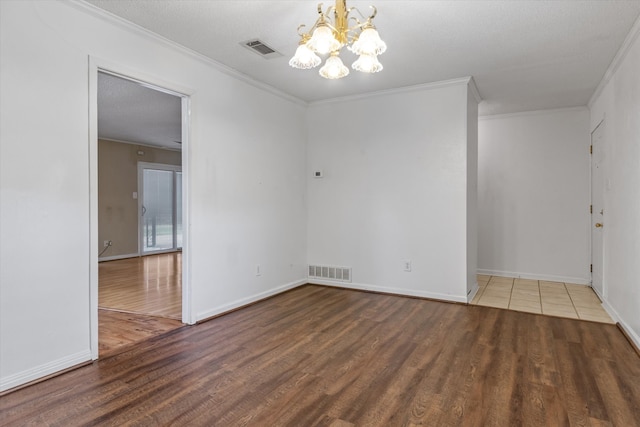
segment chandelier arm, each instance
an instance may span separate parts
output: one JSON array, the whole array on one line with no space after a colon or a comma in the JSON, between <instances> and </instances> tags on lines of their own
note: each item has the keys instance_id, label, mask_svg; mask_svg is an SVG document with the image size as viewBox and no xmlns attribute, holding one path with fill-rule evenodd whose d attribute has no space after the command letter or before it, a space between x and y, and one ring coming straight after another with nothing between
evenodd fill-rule
<instances>
[{"instance_id":1,"label":"chandelier arm","mask_svg":"<svg viewBox=\"0 0 640 427\"><path fill-rule=\"evenodd\" d=\"M373 12L368 18L369 21L373 20L377 14L377 8L375 6L371 5L370 4L370 8L373 9Z\"/></svg>"},{"instance_id":2,"label":"chandelier arm","mask_svg":"<svg viewBox=\"0 0 640 427\"><path fill-rule=\"evenodd\" d=\"M298 28L298 34L302 36L303 37L311 37L314 31L318 26L318 24L323 23L333 30L334 29L332 25L330 25L330 22L326 20L325 16L321 13L319 18L316 21L311 27L308 32L300 34L299 30L307 25L301 24ZM321 4L319 4L320 8Z\"/></svg>"},{"instance_id":3,"label":"chandelier arm","mask_svg":"<svg viewBox=\"0 0 640 427\"><path fill-rule=\"evenodd\" d=\"M330 21L325 21L324 24L325 25L333 31L336 32L338 31Z\"/></svg>"},{"instance_id":4,"label":"chandelier arm","mask_svg":"<svg viewBox=\"0 0 640 427\"><path fill-rule=\"evenodd\" d=\"M364 22L357 21L357 25L353 25L355 26L349 28L348 31L349 35L352 40L353 41L357 40L360 34L360 32L369 27L372 25L370 21L368 20Z\"/></svg>"},{"instance_id":5,"label":"chandelier arm","mask_svg":"<svg viewBox=\"0 0 640 427\"><path fill-rule=\"evenodd\" d=\"M323 15L327 20L331 20L326 17L329 17L332 12L335 12L335 8L336 9L334 5L332 5L328 7L327 8Z\"/></svg>"},{"instance_id":6,"label":"chandelier arm","mask_svg":"<svg viewBox=\"0 0 640 427\"><path fill-rule=\"evenodd\" d=\"M330 15L331 11L335 10L335 6L328 6L325 12L322 11L322 9L323 3L319 3L317 7L317 11L320 16L316 22L313 27L314 28L320 23L327 23L327 21L332 21L328 18Z\"/></svg>"},{"instance_id":7,"label":"chandelier arm","mask_svg":"<svg viewBox=\"0 0 640 427\"><path fill-rule=\"evenodd\" d=\"M318 24L325 24L335 31L335 29L330 18L329 17L331 12L335 10L335 6L329 6L325 12L322 11L322 7L323 3L319 3L317 7L318 14L320 15L314 24L310 29L308 34L312 34L315 29L317 28Z\"/></svg>"},{"instance_id":8,"label":"chandelier arm","mask_svg":"<svg viewBox=\"0 0 640 427\"><path fill-rule=\"evenodd\" d=\"M358 8L354 6L354 7L349 8L349 13L351 13L351 11L356 11L361 18L363 19L367 19L368 18L364 15L362 13ZM354 17L352 17L355 19L358 19Z\"/></svg>"},{"instance_id":9,"label":"chandelier arm","mask_svg":"<svg viewBox=\"0 0 640 427\"><path fill-rule=\"evenodd\" d=\"M354 42L358 38L358 34L356 34L356 30L361 29L363 25L360 22L356 17L350 16L347 22L349 22L353 20L355 24L346 28L345 33L347 40L347 44L350 44Z\"/></svg>"},{"instance_id":10,"label":"chandelier arm","mask_svg":"<svg viewBox=\"0 0 640 427\"><path fill-rule=\"evenodd\" d=\"M367 17L356 7L351 7L349 10L350 13L353 9L354 10L359 14L362 19L367 21L364 23L360 23L360 22L357 18L353 17L351 17L357 21L359 25L354 28L360 28L366 24L371 24L372 26L372 21L375 17L377 14L377 9L375 6L371 5L370 4L370 8L374 10L373 11L371 15Z\"/></svg>"},{"instance_id":11,"label":"chandelier arm","mask_svg":"<svg viewBox=\"0 0 640 427\"><path fill-rule=\"evenodd\" d=\"M354 32L359 29L362 29L366 24L366 22L362 23L360 20L355 17L350 17L349 20L351 20L355 21L355 25L351 26L348 28L348 32Z\"/></svg>"},{"instance_id":12,"label":"chandelier arm","mask_svg":"<svg viewBox=\"0 0 640 427\"><path fill-rule=\"evenodd\" d=\"M349 27L349 29L354 28L356 28L361 25L360 21L357 17L353 16L350 16L349 19L349 21L354 20L356 24L352 27Z\"/></svg>"}]
</instances>

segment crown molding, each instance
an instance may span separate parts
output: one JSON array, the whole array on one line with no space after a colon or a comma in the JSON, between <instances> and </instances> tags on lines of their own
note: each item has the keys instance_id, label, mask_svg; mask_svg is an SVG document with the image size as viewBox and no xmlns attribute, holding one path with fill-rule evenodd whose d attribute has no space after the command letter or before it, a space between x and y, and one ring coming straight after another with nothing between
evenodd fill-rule
<instances>
[{"instance_id":1,"label":"crown molding","mask_svg":"<svg viewBox=\"0 0 640 427\"><path fill-rule=\"evenodd\" d=\"M232 77L256 88L264 91L296 104L304 107L309 106L307 102L255 79L234 69L186 47L118 16L82 0L70 0L64 3L82 12L86 13L136 35L144 37L148 39L159 43L190 58L198 61L224 74Z\"/></svg>"},{"instance_id":2,"label":"crown molding","mask_svg":"<svg viewBox=\"0 0 640 427\"><path fill-rule=\"evenodd\" d=\"M403 93L414 92L425 90L430 90L453 86L466 85L470 86L475 98L477 100L479 96L472 77L461 78L441 81L423 84L414 85L366 93L333 98L322 100L309 102L308 106L314 106L346 102L366 99Z\"/></svg>"},{"instance_id":3,"label":"crown molding","mask_svg":"<svg viewBox=\"0 0 640 427\"><path fill-rule=\"evenodd\" d=\"M155 149L176 152L182 152L182 148L175 148L158 145L156 145L149 143L142 143L116 139L110 138L98 137L98 141L112 142L129 145L135 146L144 147Z\"/></svg>"},{"instance_id":4,"label":"crown molding","mask_svg":"<svg viewBox=\"0 0 640 427\"><path fill-rule=\"evenodd\" d=\"M479 92L474 79L472 75L469 79L468 85L477 103L479 104L482 102L482 98Z\"/></svg>"},{"instance_id":5,"label":"crown molding","mask_svg":"<svg viewBox=\"0 0 640 427\"><path fill-rule=\"evenodd\" d=\"M394 94L436 89L451 86L466 84L470 89L476 101L480 103L482 99L474 80L471 76L461 78L378 91L361 94L308 102L273 87L212 59L147 29L82 0L70 0L64 3L82 12L93 16L126 31L159 43L167 47L216 70L261 90L303 107L349 101Z\"/></svg>"},{"instance_id":6,"label":"crown molding","mask_svg":"<svg viewBox=\"0 0 640 427\"><path fill-rule=\"evenodd\" d=\"M587 105L590 109L593 104L600 95L606 86L608 84L627 55L632 46L640 34L640 15L636 20L630 31L617 52L602 79L596 88Z\"/></svg>"},{"instance_id":7,"label":"crown molding","mask_svg":"<svg viewBox=\"0 0 640 427\"><path fill-rule=\"evenodd\" d=\"M589 108L586 106L575 106L573 107L535 110L519 112L501 114L491 115L487 115L479 116L478 120L482 121L489 120L501 119L518 117L527 116L534 116L557 113L568 112L589 111Z\"/></svg>"}]
</instances>

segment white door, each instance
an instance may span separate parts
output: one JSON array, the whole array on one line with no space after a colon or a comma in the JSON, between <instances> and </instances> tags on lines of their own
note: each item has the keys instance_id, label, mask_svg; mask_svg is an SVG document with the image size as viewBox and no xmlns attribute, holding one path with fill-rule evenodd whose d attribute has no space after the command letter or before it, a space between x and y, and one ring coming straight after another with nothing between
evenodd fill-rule
<instances>
[{"instance_id":1,"label":"white door","mask_svg":"<svg viewBox=\"0 0 640 427\"><path fill-rule=\"evenodd\" d=\"M591 252L592 274L592 288L602 297L606 296L603 281L603 237L605 225L604 194L604 171L603 167L605 158L604 149L604 128L605 124L603 120L591 134L591 200L592 204L591 217Z\"/></svg>"}]
</instances>

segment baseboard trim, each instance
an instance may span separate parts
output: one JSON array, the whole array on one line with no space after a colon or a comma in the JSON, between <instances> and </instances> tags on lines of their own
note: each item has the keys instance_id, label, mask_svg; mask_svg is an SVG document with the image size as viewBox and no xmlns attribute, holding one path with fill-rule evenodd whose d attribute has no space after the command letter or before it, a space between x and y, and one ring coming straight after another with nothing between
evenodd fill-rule
<instances>
[{"instance_id":1,"label":"baseboard trim","mask_svg":"<svg viewBox=\"0 0 640 427\"><path fill-rule=\"evenodd\" d=\"M39 366L0 379L0 393L21 387L33 382L44 380L50 376L59 374L91 362L91 352L88 348L86 351L79 352Z\"/></svg>"},{"instance_id":2,"label":"baseboard trim","mask_svg":"<svg viewBox=\"0 0 640 427\"><path fill-rule=\"evenodd\" d=\"M606 298L597 291L597 289L593 288L594 291L597 295L601 301L603 307L616 323L617 326L632 346L638 355L640 357L640 336L634 332L632 328L624 321L618 313L609 303Z\"/></svg>"},{"instance_id":3,"label":"baseboard trim","mask_svg":"<svg viewBox=\"0 0 640 427\"><path fill-rule=\"evenodd\" d=\"M637 335L632 333L623 326L621 322L617 322L616 325L625 337L629 343L635 351L638 356L639 358L640 356L640 340L639 340ZM634 338L635 335L635 340Z\"/></svg>"},{"instance_id":4,"label":"baseboard trim","mask_svg":"<svg viewBox=\"0 0 640 427\"><path fill-rule=\"evenodd\" d=\"M470 303L476 295L479 289L479 287L477 281L474 284L467 297L467 303Z\"/></svg>"},{"instance_id":5,"label":"baseboard trim","mask_svg":"<svg viewBox=\"0 0 640 427\"><path fill-rule=\"evenodd\" d=\"M132 254L127 254L117 255L105 257L99 257L98 262L110 261L124 259L139 257L140 256L137 252Z\"/></svg>"},{"instance_id":6,"label":"baseboard trim","mask_svg":"<svg viewBox=\"0 0 640 427\"><path fill-rule=\"evenodd\" d=\"M460 296L421 291L409 289L384 287L375 285L324 280L319 280L314 278L307 281L307 283L312 284L348 289L364 291L392 295L421 298L446 302L467 303L467 296Z\"/></svg>"},{"instance_id":7,"label":"baseboard trim","mask_svg":"<svg viewBox=\"0 0 640 427\"><path fill-rule=\"evenodd\" d=\"M505 277L509 277L526 279L548 281L585 285L590 285L590 281L588 279L565 276L548 275L531 273L527 273L495 270L481 269L477 269L477 274Z\"/></svg>"},{"instance_id":8,"label":"baseboard trim","mask_svg":"<svg viewBox=\"0 0 640 427\"><path fill-rule=\"evenodd\" d=\"M293 281L267 291L244 298L232 302L203 312L197 313L196 318L196 323L200 323L245 307L293 289L308 283L307 279L300 279L302 280Z\"/></svg>"}]
</instances>

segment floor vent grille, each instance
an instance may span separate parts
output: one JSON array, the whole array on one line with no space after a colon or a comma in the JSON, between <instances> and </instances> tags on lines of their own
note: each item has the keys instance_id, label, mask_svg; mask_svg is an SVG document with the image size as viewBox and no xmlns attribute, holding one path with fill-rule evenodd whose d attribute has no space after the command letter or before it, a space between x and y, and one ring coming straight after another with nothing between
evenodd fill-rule
<instances>
[{"instance_id":1,"label":"floor vent grille","mask_svg":"<svg viewBox=\"0 0 640 427\"><path fill-rule=\"evenodd\" d=\"M349 267L326 266L314 265L308 265L308 278L316 278L327 279L332 281L351 282L351 268Z\"/></svg>"}]
</instances>

